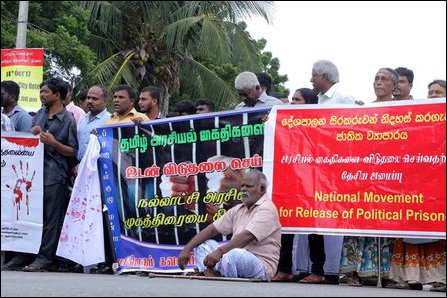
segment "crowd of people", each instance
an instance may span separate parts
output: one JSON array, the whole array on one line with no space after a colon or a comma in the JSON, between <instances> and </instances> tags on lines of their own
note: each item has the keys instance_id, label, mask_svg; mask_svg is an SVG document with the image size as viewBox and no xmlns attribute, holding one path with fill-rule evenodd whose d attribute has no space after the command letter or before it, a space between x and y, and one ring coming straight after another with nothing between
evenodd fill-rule
<instances>
[{"instance_id":1,"label":"crowd of people","mask_svg":"<svg viewBox=\"0 0 447 298\"><path fill-rule=\"evenodd\" d=\"M232 208L222 217L203 230L188 243L178 257L179 267L184 269L194 249L198 271L217 276L257 278L277 282L326 283L344 283L355 286L364 285L378 277L378 266L381 261L381 277L385 278L384 287L395 288L422 289L422 285L430 284L435 291L445 291L446 287L446 240L424 240L384 238L331 236L314 234L306 235L282 234L277 211L266 195L267 182L265 176L257 170L250 170L244 173L241 188L242 203ZM1 81L2 131L14 131L29 132L39 136L44 146L44 204L42 244L36 255L15 252L9 253L2 270L47 271L79 270L79 267L55 256L64 215L68 205L71 180L76 174L76 164L82 160L88 144L90 135L98 127L115 124L134 123L178 116L215 112L216 108L212 101L205 99L178 102L173 113L162 115L160 108L160 90L154 86L146 86L138 94L131 86L122 85L113 90L113 113L107 112L108 91L104 86L95 85L78 93L77 98L79 107L73 103L73 86L59 78L50 78L40 84L40 97L43 107L33 116L18 105L20 89L17 83L10 81ZM243 72L236 77L234 86L241 101L234 109L266 107L283 104L337 104L364 105L362 101L357 100L339 87L339 71L331 61L322 60L314 63L310 81L314 88L297 88L290 100L285 96L272 93L271 79L264 73ZM410 68L380 68L374 76L373 86L376 97L373 103L400 100L412 100L411 90L413 85L414 75ZM446 80L436 80L428 84L427 98L446 97ZM105 264L99 264L94 273L112 273L113 254L108 252ZM233 234L231 240L222 246L210 239L218 234ZM295 254L297 262L293 262L294 239L299 238ZM293 263L300 274L294 276ZM382 260L378 259L380 249Z\"/></svg>"}]
</instances>

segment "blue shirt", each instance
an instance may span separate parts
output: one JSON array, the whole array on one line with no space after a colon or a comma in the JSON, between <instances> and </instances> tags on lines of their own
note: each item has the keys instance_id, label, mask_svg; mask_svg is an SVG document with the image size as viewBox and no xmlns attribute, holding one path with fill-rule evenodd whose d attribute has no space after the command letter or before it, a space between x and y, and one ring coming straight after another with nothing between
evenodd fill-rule
<instances>
[{"instance_id":1,"label":"blue shirt","mask_svg":"<svg viewBox=\"0 0 447 298\"><path fill-rule=\"evenodd\" d=\"M90 137L91 131L96 128L101 126L105 126L105 122L110 119L110 114L106 109L91 119L90 118L91 112L88 112L82 119L79 124L78 133L79 148L77 156L78 161L81 161L86 151Z\"/></svg>"},{"instance_id":2,"label":"blue shirt","mask_svg":"<svg viewBox=\"0 0 447 298\"><path fill-rule=\"evenodd\" d=\"M29 132L32 126L33 121L32 117L28 112L18 105L16 105L13 110L9 113L7 115L10 119L12 123L15 128L15 131L25 132Z\"/></svg>"}]
</instances>

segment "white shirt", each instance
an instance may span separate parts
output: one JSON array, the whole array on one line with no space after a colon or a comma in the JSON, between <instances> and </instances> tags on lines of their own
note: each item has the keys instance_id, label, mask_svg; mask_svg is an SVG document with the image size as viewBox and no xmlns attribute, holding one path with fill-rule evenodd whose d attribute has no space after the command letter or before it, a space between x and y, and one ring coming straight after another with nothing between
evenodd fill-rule
<instances>
[{"instance_id":1,"label":"white shirt","mask_svg":"<svg viewBox=\"0 0 447 298\"><path fill-rule=\"evenodd\" d=\"M327 91L324 94L320 93L318 95L319 101L318 99L318 104L355 104L355 100L354 99L350 94L346 93L340 88L338 83L336 83Z\"/></svg>"}]
</instances>

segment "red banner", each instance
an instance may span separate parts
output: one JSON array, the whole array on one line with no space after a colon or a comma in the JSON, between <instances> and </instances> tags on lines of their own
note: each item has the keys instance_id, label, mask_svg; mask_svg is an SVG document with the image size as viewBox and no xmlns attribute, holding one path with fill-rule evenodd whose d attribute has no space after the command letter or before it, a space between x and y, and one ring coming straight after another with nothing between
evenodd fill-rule
<instances>
[{"instance_id":1,"label":"red banner","mask_svg":"<svg viewBox=\"0 0 447 298\"><path fill-rule=\"evenodd\" d=\"M1 67L18 66L43 66L44 53L44 49L27 48L29 49L1 49Z\"/></svg>"},{"instance_id":2,"label":"red banner","mask_svg":"<svg viewBox=\"0 0 447 298\"><path fill-rule=\"evenodd\" d=\"M266 127L264 150L265 173L271 182L272 198L278 209L284 231L293 232L353 235L369 235L446 238L446 99L413 101L404 103L378 104L361 107L303 105L299 106L275 107L270 114Z\"/></svg>"}]
</instances>

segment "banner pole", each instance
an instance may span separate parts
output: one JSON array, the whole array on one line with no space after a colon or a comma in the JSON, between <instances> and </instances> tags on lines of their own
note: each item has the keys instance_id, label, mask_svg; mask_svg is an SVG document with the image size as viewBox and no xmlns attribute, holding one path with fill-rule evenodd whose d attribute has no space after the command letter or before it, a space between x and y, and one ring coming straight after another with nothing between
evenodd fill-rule
<instances>
[{"instance_id":1,"label":"banner pole","mask_svg":"<svg viewBox=\"0 0 447 298\"><path fill-rule=\"evenodd\" d=\"M382 288L381 270L381 237L378 237L378 277L377 286L378 288Z\"/></svg>"}]
</instances>

